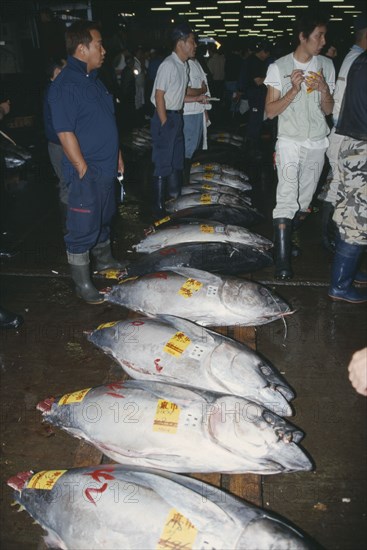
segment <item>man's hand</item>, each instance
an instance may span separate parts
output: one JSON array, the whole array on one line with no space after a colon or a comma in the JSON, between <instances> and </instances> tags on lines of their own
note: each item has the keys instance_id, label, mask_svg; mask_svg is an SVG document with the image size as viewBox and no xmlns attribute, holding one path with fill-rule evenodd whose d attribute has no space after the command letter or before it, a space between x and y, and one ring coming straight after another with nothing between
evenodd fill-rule
<instances>
[{"instance_id":1,"label":"man's hand","mask_svg":"<svg viewBox=\"0 0 367 550\"><path fill-rule=\"evenodd\" d=\"M354 388L358 393L362 395L367 396L367 347L354 353L348 367L349 374L349 378Z\"/></svg>"},{"instance_id":2,"label":"man's hand","mask_svg":"<svg viewBox=\"0 0 367 550\"><path fill-rule=\"evenodd\" d=\"M10 112L10 100L8 100L1 103L0 104L0 120Z\"/></svg>"},{"instance_id":3,"label":"man's hand","mask_svg":"<svg viewBox=\"0 0 367 550\"><path fill-rule=\"evenodd\" d=\"M291 76L291 81L292 87L294 91L299 92L301 88L302 82L304 82L304 71L299 69L296 69L292 71Z\"/></svg>"},{"instance_id":4,"label":"man's hand","mask_svg":"<svg viewBox=\"0 0 367 550\"><path fill-rule=\"evenodd\" d=\"M119 150L118 157L118 171L122 173L124 173L124 162L122 156L121 150Z\"/></svg>"},{"instance_id":5,"label":"man's hand","mask_svg":"<svg viewBox=\"0 0 367 550\"><path fill-rule=\"evenodd\" d=\"M309 71L305 78L305 82L307 86L307 92L309 93L315 90L324 93L328 91L328 86L326 82L323 74L323 70L321 68L320 72Z\"/></svg>"}]
</instances>

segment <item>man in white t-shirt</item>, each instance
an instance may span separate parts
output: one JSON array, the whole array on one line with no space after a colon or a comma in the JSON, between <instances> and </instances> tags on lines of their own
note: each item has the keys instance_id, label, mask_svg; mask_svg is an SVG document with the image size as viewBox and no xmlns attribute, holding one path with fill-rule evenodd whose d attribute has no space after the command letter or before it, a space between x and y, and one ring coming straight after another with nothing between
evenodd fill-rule
<instances>
[{"instance_id":1,"label":"man in white t-shirt","mask_svg":"<svg viewBox=\"0 0 367 550\"><path fill-rule=\"evenodd\" d=\"M306 13L298 19L294 36L297 41L297 46L293 53L286 55L270 65L264 83L268 88L265 107L267 116L271 119L278 117L278 137L276 145L276 160L278 179L276 206L273 212L275 277L279 279L289 279L293 277L291 265L291 241L292 227L300 223L306 216L324 164L325 152L328 146L327 136L330 131L324 117L332 113L333 103L332 93L335 85L335 72L332 61L319 54L325 44L325 36L327 31L326 20L322 17Z\"/></svg>"}]
</instances>

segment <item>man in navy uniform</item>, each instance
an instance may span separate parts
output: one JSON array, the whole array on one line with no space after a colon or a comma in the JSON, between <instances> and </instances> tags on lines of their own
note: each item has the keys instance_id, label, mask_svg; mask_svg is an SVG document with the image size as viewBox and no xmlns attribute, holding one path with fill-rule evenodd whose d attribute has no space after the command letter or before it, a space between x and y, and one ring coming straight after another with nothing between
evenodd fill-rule
<instances>
[{"instance_id":1,"label":"man in navy uniform","mask_svg":"<svg viewBox=\"0 0 367 550\"><path fill-rule=\"evenodd\" d=\"M118 170L124 172L124 166L120 150L112 97L98 77L98 69L102 66L106 52L103 47L101 35L97 25L90 21L76 21L66 32L67 65L51 85L49 101L54 129L57 133L64 151L64 174L69 190L68 202L66 244L68 261L76 288L76 294L90 304L103 303L103 297L94 286L90 278L89 257L90 250L95 260L95 270L100 271L110 268L120 269L124 266L112 257L110 245L110 224L116 209L114 185Z\"/></svg>"}]
</instances>

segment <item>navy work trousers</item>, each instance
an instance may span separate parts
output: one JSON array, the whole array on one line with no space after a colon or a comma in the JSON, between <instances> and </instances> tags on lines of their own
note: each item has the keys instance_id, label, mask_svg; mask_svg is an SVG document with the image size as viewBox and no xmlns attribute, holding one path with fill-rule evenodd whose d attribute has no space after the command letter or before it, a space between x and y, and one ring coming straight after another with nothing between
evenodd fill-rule
<instances>
[{"instance_id":1,"label":"navy work trousers","mask_svg":"<svg viewBox=\"0 0 367 550\"><path fill-rule=\"evenodd\" d=\"M166 177L176 170L183 170L184 162L184 147L183 124L182 114L177 112L167 112L167 122L162 126L156 110L151 120L151 131L153 148L152 155L152 160L154 164L154 177Z\"/></svg>"},{"instance_id":2,"label":"navy work trousers","mask_svg":"<svg viewBox=\"0 0 367 550\"><path fill-rule=\"evenodd\" d=\"M116 211L115 180L111 175L104 175L101 170L89 165L88 170L82 179L79 179L78 174L74 173L69 184L69 193L67 219L66 223L67 231L64 239L68 253L80 254L90 250L97 244L107 241L110 235L110 227L112 218Z\"/></svg>"}]
</instances>

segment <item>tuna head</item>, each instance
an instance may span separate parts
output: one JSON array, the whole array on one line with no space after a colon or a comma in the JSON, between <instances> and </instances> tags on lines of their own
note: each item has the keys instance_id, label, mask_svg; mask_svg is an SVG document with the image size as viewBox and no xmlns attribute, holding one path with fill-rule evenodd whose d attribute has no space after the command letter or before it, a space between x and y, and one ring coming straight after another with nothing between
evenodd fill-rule
<instances>
[{"instance_id":1,"label":"tuna head","mask_svg":"<svg viewBox=\"0 0 367 550\"><path fill-rule=\"evenodd\" d=\"M242 534L238 543L238 548L260 548L263 550L311 550L315 547L308 541L297 531L276 518L272 518L264 516L252 521L247 525Z\"/></svg>"},{"instance_id":2,"label":"tuna head","mask_svg":"<svg viewBox=\"0 0 367 550\"><path fill-rule=\"evenodd\" d=\"M253 460L257 472L267 474L308 470L312 470L312 464L305 454L296 444L303 438L302 432L275 414L256 403L240 398L232 396L220 396L209 408L205 419L209 425L209 431L211 435L218 443L238 456L242 455L248 462Z\"/></svg>"},{"instance_id":3,"label":"tuna head","mask_svg":"<svg viewBox=\"0 0 367 550\"><path fill-rule=\"evenodd\" d=\"M246 315L246 311L251 311L257 320L254 324L264 324L282 317L286 314L291 313L291 309L285 301L265 287L260 284L241 279L228 277L223 287L223 301L229 310L236 313L240 316Z\"/></svg>"}]
</instances>

